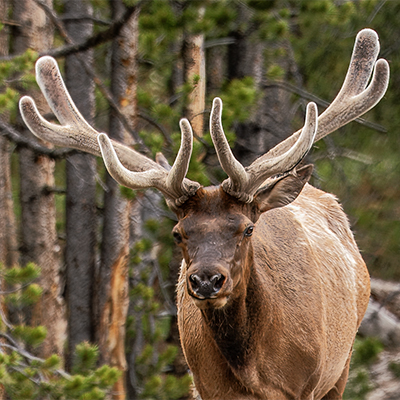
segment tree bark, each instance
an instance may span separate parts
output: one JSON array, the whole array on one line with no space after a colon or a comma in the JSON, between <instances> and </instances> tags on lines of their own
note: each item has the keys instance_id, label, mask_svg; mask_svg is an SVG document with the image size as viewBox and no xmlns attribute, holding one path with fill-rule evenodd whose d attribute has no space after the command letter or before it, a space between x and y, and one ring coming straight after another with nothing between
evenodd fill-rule
<instances>
[{"instance_id":1,"label":"tree bark","mask_svg":"<svg viewBox=\"0 0 400 400\"><path fill-rule=\"evenodd\" d=\"M66 293L68 312L68 368L73 364L73 355L76 345L84 341L93 341L94 337L93 316L93 290L96 254L96 232L97 228L96 207L96 160L92 155L80 153L67 156L66 162L67 191L66 198L66 247L65 251L66 271ZM66 56L65 69L66 85L73 100L85 119L90 123L94 122L95 108L95 89L93 80L87 75L83 63L91 67L93 63L93 49L77 55ZM66 28L68 34L74 43L82 41L93 34L93 23L89 18L93 13L92 7L89 1L75 0L69 0L64 2L64 16L67 17Z\"/></svg>"},{"instance_id":2,"label":"tree bark","mask_svg":"<svg viewBox=\"0 0 400 400\"><path fill-rule=\"evenodd\" d=\"M18 263L18 259L15 218L14 214L12 193L11 180L11 146L9 140L0 135L0 228L0 264L5 268L14 266ZM6 24L0 32L0 56L8 55L9 41L9 30ZM10 4L8 0L0 0L0 15L8 15ZM1 319L8 318L8 314L3 295L0 296ZM0 291L2 292L7 289L1 276L0 275ZM0 385L0 400L5 399L5 393L3 385ZM7 120L8 116L3 114L0 118Z\"/></svg>"},{"instance_id":3,"label":"tree bark","mask_svg":"<svg viewBox=\"0 0 400 400\"><path fill-rule=\"evenodd\" d=\"M63 348L66 337L66 327L64 303L61 296L60 271L60 257L61 249L57 239L55 206L54 195L51 190L54 185L54 161L45 156L39 155L27 148L22 148L19 153L20 177L21 225L21 265L32 261L41 267L41 275L39 282L43 290L42 297L32 310L32 326L43 325L47 330L47 337L38 350L38 354L44 358L56 353L63 355ZM13 19L19 23L14 34L14 49L16 53L20 53L29 48L39 51L43 51L51 47L53 39L53 27L42 9L32 0L13 0ZM44 114L48 111L39 99L38 104L39 108ZM25 135L30 134L26 128L22 127ZM46 4L51 7L53 2L47 0ZM37 98L37 93L29 93Z\"/></svg>"},{"instance_id":4,"label":"tree bark","mask_svg":"<svg viewBox=\"0 0 400 400\"><path fill-rule=\"evenodd\" d=\"M106 190L104 200L104 216L103 237L100 268L96 276L96 303L97 311L96 315L98 328L96 335L99 343L102 363L107 363L123 371L123 376L116 384L113 391L113 399L123 400L127 398L126 377L127 364L125 353L125 341L126 323L129 301L128 265L129 259L129 216L132 203L121 195L119 186L107 173L106 180ZM111 83L112 93L122 112L133 128L136 126L137 110L136 94L137 86L137 69L138 21L139 9L130 18L112 44L111 67ZM111 111L109 125L109 136L117 140L131 145L132 140L115 113ZM114 20L125 12L125 6L121 0L112 0L110 3Z\"/></svg>"},{"instance_id":5,"label":"tree bark","mask_svg":"<svg viewBox=\"0 0 400 400\"><path fill-rule=\"evenodd\" d=\"M4 137L0 137L0 163L1 167L0 172L0 226L2 227L0 231L0 263L7 267L15 266L18 262L18 257L16 233L16 225L13 207L14 202L12 197L11 176L10 166L11 160L11 146L9 141Z\"/></svg>"},{"instance_id":6,"label":"tree bark","mask_svg":"<svg viewBox=\"0 0 400 400\"><path fill-rule=\"evenodd\" d=\"M227 71L226 60L227 50L226 46L214 46L208 49L206 53L206 76L207 92L208 96L219 96L223 85L227 77Z\"/></svg>"},{"instance_id":7,"label":"tree bark","mask_svg":"<svg viewBox=\"0 0 400 400\"><path fill-rule=\"evenodd\" d=\"M16 225L14 213L14 206L12 194L11 177L11 146L9 140L0 135L0 225L0 263L7 267L15 266L18 262L18 257L16 231ZM9 40L9 30L6 24L0 32L0 56L4 56L8 54ZM0 0L0 15L8 15L10 4L9 0ZM4 121L8 120L8 115L3 113L1 117Z\"/></svg>"},{"instance_id":8,"label":"tree bark","mask_svg":"<svg viewBox=\"0 0 400 400\"><path fill-rule=\"evenodd\" d=\"M190 120L194 133L198 136L203 136L204 124L205 95L206 89L205 53L204 50L204 34L199 34L197 35L186 35L184 39L183 50L184 74L185 82L194 86L189 96L189 102L186 108L186 117Z\"/></svg>"}]
</instances>

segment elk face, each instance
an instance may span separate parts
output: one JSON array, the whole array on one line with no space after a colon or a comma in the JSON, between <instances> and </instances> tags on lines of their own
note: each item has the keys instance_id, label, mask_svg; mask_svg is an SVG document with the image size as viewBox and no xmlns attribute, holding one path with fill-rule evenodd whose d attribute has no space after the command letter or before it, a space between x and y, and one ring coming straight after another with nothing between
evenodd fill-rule
<instances>
[{"instance_id":1,"label":"elk face","mask_svg":"<svg viewBox=\"0 0 400 400\"><path fill-rule=\"evenodd\" d=\"M253 255L251 240L256 221L262 213L274 208L285 206L295 200L310 177L313 169L312 165L308 165L299 169L295 175L284 176L259 191L252 202L248 203L243 202L229 195L220 187L199 188L198 192L176 211L180 222L173 228L173 235L176 242L181 249L185 264L186 289L196 305L201 309L210 308L222 308L232 299L246 292L245 288L252 269Z\"/></svg>"},{"instance_id":2,"label":"elk face","mask_svg":"<svg viewBox=\"0 0 400 400\"><path fill-rule=\"evenodd\" d=\"M234 295L235 289L246 281L248 266L252 255L250 239L254 228L254 222L251 215L251 207L234 199L219 188L201 188L184 206L178 215L180 220L173 230L173 235L176 242L181 249L185 264L186 289L196 305L200 308L222 308Z\"/></svg>"}]
</instances>

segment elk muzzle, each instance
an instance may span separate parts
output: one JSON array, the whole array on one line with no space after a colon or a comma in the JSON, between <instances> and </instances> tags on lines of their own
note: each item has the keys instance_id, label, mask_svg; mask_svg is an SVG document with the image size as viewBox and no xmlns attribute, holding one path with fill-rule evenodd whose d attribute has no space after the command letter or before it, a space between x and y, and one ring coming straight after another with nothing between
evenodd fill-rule
<instances>
[{"instance_id":1,"label":"elk muzzle","mask_svg":"<svg viewBox=\"0 0 400 400\"><path fill-rule=\"evenodd\" d=\"M225 268L218 266L219 267L202 268L190 267L187 272L186 278L187 284L187 289L189 294L195 303L199 308L213 307L218 308L223 307L227 302L230 292L230 280L229 273Z\"/></svg>"}]
</instances>

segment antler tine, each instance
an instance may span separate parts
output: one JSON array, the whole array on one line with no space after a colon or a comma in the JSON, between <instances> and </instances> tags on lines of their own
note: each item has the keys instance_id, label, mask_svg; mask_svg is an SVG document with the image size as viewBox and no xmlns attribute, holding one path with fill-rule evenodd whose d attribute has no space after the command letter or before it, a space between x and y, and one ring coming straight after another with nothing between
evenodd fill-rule
<instances>
[{"instance_id":1,"label":"antler tine","mask_svg":"<svg viewBox=\"0 0 400 400\"><path fill-rule=\"evenodd\" d=\"M52 124L41 116L32 98L25 96L20 100L20 110L25 123L36 136L57 145L73 148L99 156L103 155L98 139L100 134L87 123L74 104L65 86L56 61L52 57L46 56L38 60L36 66L37 81L51 108L62 125ZM157 163L127 146L107 138L106 143L103 137L101 143L111 144L113 150L119 157L124 168L128 168L135 177L137 184L131 184L132 188L156 187L177 205L183 203L189 196L193 195L200 186L197 182L190 181L185 177L188 167L192 150L193 135L188 121L181 122L182 138L181 148L170 173ZM109 155L110 151L105 152Z\"/></svg>"},{"instance_id":2,"label":"antler tine","mask_svg":"<svg viewBox=\"0 0 400 400\"><path fill-rule=\"evenodd\" d=\"M69 94L61 75L58 65L55 59L49 56L42 56L36 63L36 79L39 86L53 112L62 125L69 125L87 130L92 134L96 135L97 132L90 126L78 110Z\"/></svg>"},{"instance_id":3,"label":"antler tine","mask_svg":"<svg viewBox=\"0 0 400 400\"><path fill-rule=\"evenodd\" d=\"M216 150L219 161L222 168L231 179L231 192L239 192L242 186L246 186L248 179L247 172L240 162L235 158L232 152L223 130L221 118L222 114L222 100L218 97L213 100L212 110L210 117L210 132L213 143Z\"/></svg>"},{"instance_id":4,"label":"antler tine","mask_svg":"<svg viewBox=\"0 0 400 400\"><path fill-rule=\"evenodd\" d=\"M355 119L375 106L381 99L387 90L389 79L389 66L386 60L382 59L376 61L380 48L378 35L372 29L364 29L358 33L355 43L351 60L343 85L337 96L331 104L319 118L319 128L316 139L318 140L347 123ZM366 88L371 76L372 71L374 71L370 85Z\"/></svg>"},{"instance_id":5,"label":"antler tine","mask_svg":"<svg viewBox=\"0 0 400 400\"><path fill-rule=\"evenodd\" d=\"M70 125L59 125L51 123L42 117L39 112L33 99L29 96L25 96L20 99L19 104L20 112L25 123L34 135L43 140L58 146L73 148L79 150L92 154L96 156L101 156L100 149L97 140L98 132L93 129L84 132L80 129ZM142 171L153 167L156 163L134 150L115 141L112 141L115 148L125 166L133 170L137 170Z\"/></svg>"},{"instance_id":6,"label":"antler tine","mask_svg":"<svg viewBox=\"0 0 400 400\"><path fill-rule=\"evenodd\" d=\"M87 123L74 104L66 88L55 59L49 56L43 56L36 63L36 80L50 107L62 125L51 124L40 115L32 98L25 96L20 100L20 111L25 122L32 132L41 139L48 141L57 145L69 147L85 151L95 155L100 155L100 151L96 139L98 133Z\"/></svg>"},{"instance_id":7,"label":"antler tine","mask_svg":"<svg viewBox=\"0 0 400 400\"><path fill-rule=\"evenodd\" d=\"M124 167L122 163L120 162L116 152L112 143L108 136L104 133L100 133L97 138L103 159L106 167L112 177L120 184L132 189L144 189L153 186L159 188L158 180L164 180L167 173L165 170L149 170L141 172L137 172L131 171Z\"/></svg>"},{"instance_id":8,"label":"antler tine","mask_svg":"<svg viewBox=\"0 0 400 400\"><path fill-rule=\"evenodd\" d=\"M181 128L182 138L181 146L176 159L170 171L163 168L156 170L150 170L142 172L137 172L131 171L123 166L119 159L112 143L106 134L100 133L97 138L105 165L111 176L119 183L132 189L142 189L152 187L159 189L169 201L173 200L173 205L178 206L182 204L191 196L195 193L201 184L184 179L187 172L191 154L193 137L191 127L187 120L182 120L180 124Z\"/></svg>"},{"instance_id":9,"label":"antler tine","mask_svg":"<svg viewBox=\"0 0 400 400\"><path fill-rule=\"evenodd\" d=\"M187 173L192 152L193 144L193 133L191 125L187 119L181 119L180 123L181 137L181 145L177 155L174 163L171 169L168 173L166 181L166 186L173 192L178 194L182 192L182 185L185 177ZM194 189L193 184L191 184L191 190L186 184L186 188L189 192L193 190L196 191L200 185L199 185Z\"/></svg>"},{"instance_id":10,"label":"antler tine","mask_svg":"<svg viewBox=\"0 0 400 400\"><path fill-rule=\"evenodd\" d=\"M23 96L20 100L19 104L20 112L25 123L34 135L41 139L52 143L56 145L79 149L95 155L101 155L97 145L92 142L96 139L97 134L88 135L85 142L79 141L78 138L78 128L72 132L71 126L63 126L52 123L43 118L39 112L33 99L28 96Z\"/></svg>"},{"instance_id":11,"label":"antler tine","mask_svg":"<svg viewBox=\"0 0 400 400\"><path fill-rule=\"evenodd\" d=\"M317 128L317 106L313 103L309 103L307 107L306 119L305 124L297 141L287 152L278 156L272 156L268 153L253 162L249 167L245 168L236 160L230 148L223 131L221 122L222 104L221 99L214 99L210 122L210 131L215 148L222 167L229 177L221 184L224 191L244 202L251 202L254 195L262 182L267 178L280 173L286 173L293 169L305 156L313 144Z\"/></svg>"},{"instance_id":12,"label":"antler tine","mask_svg":"<svg viewBox=\"0 0 400 400\"><path fill-rule=\"evenodd\" d=\"M390 71L388 62L382 58L376 61L380 48L378 35L372 29L363 29L358 34L355 43L350 64L342 87L337 96L326 110L322 113L318 119L318 130L315 141L317 141L334 131L364 114L376 105L383 97L388 87ZM300 129L287 139L276 146L271 150L274 155L280 154L290 148L297 139L300 133ZM371 76L373 70L373 75L370 84L366 87Z\"/></svg>"},{"instance_id":13,"label":"antler tine","mask_svg":"<svg viewBox=\"0 0 400 400\"><path fill-rule=\"evenodd\" d=\"M316 104L312 102L307 105L306 112L305 123L298 139L291 148L290 148L284 153L277 156L269 154L269 152L255 160L250 166L246 168L248 173L250 176L251 187L250 191L252 194L256 192L260 185L267 178L279 174L284 174L294 169L305 157L313 145L317 131L318 125L318 113Z\"/></svg>"}]
</instances>

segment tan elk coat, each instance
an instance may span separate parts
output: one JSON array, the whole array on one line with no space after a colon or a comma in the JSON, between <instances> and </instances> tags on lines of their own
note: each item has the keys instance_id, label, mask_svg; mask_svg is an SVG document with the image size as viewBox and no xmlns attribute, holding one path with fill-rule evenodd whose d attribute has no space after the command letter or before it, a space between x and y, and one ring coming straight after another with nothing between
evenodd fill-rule
<instances>
[{"instance_id":1,"label":"tan elk coat","mask_svg":"<svg viewBox=\"0 0 400 400\"><path fill-rule=\"evenodd\" d=\"M234 400L239 399L319 399L337 384L340 390L333 389L329 398L338 399L347 381L347 367L355 334L367 307L369 296L369 275L350 230L346 216L333 196L307 184L297 199L287 206L267 211L257 221L252 241L254 266L249 280L248 303L257 310L252 327L252 341L257 343L257 347L242 350L248 353L248 365L234 367L218 349L215 336L203 319L202 312L193 302L185 289L187 265L183 263L177 291L179 329L185 356L193 373L196 387L202 394L204 399ZM236 315L229 315L229 310L220 311L230 323L233 335L240 336ZM234 342L228 350L233 357L241 346Z\"/></svg>"}]
</instances>

